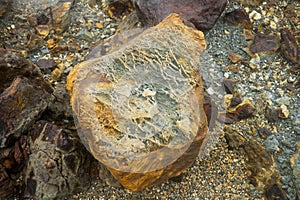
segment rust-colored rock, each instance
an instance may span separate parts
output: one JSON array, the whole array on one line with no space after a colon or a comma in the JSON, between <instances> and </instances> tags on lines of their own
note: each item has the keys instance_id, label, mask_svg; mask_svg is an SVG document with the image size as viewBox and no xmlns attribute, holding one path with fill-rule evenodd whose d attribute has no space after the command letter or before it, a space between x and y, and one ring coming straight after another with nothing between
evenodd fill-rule
<instances>
[{"instance_id":1,"label":"rust-colored rock","mask_svg":"<svg viewBox=\"0 0 300 200\"><path fill-rule=\"evenodd\" d=\"M249 16L243 8L238 8L240 9L237 9L228 13L226 13L224 18L226 23L228 23L230 25L236 26L240 26L247 29L252 29L253 27L253 26L250 20Z\"/></svg>"},{"instance_id":2,"label":"rust-colored rock","mask_svg":"<svg viewBox=\"0 0 300 200\"><path fill-rule=\"evenodd\" d=\"M156 26L146 30L124 45L120 46L104 56L92 59L79 64L71 72L68 77L67 87L71 94L71 102L74 113L77 129L82 141L90 152L102 163L106 166L113 176L125 187L134 191L140 190L151 185L161 183L172 177L180 175L191 165L198 155L207 131L207 122L203 106L203 87L198 70L199 64L199 56L206 46L203 33L185 25L184 20L174 13Z\"/></svg>"},{"instance_id":3,"label":"rust-colored rock","mask_svg":"<svg viewBox=\"0 0 300 200\"><path fill-rule=\"evenodd\" d=\"M0 148L8 147L14 144L16 138L20 137L22 133L23 133L40 117L42 113L46 108L48 104L51 99L52 88L49 84L37 78L35 79L30 79L23 77L17 77L13 82L10 87L5 90L0 96Z\"/></svg>"},{"instance_id":4,"label":"rust-colored rock","mask_svg":"<svg viewBox=\"0 0 300 200\"><path fill-rule=\"evenodd\" d=\"M29 132L30 153L26 171L25 174L25 197L36 199L53 199L57 198L59 199L76 192L81 192L88 188L91 184L92 179L97 173L97 168L96 166L97 162L85 149L81 143L76 133L68 130L64 130L57 126L45 121L38 121Z\"/></svg>"},{"instance_id":5,"label":"rust-colored rock","mask_svg":"<svg viewBox=\"0 0 300 200\"><path fill-rule=\"evenodd\" d=\"M281 32L281 54L284 56L289 60L294 63L296 63L300 65L300 48L296 41L296 39L292 31L288 29L282 29Z\"/></svg>"},{"instance_id":6,"label":"rust-colored rock","mask_svg":"<svg viewBox=\"0 0 300 200\"><path fill-rule=\"evenodd\" d=\"M208 1L204 0L184 0L186 1L178 0L150 0L146 1L142 0L132 0L136 6L139 13L140 18L142 22L145 26L152 26L157 24L160 22L171 13L177 13L181 15L185 19L189 21L195 25L197 29L204 31L212 28L225 8L227 0L212 0Z\"/></svg>"},{"instance_id":7,"label":"rust-colored rock","mask_svg":"<svg viewBox=\"0 0 300 200\"><path fill-rule=\"evenodd\" d=\"M28 77L35 77L40 75L40 70L29 61L19 54L2 48L0 48L0 93L2 93L6 88L10 86L13 80L16 76L20 75Z\"/></svg>"}]
</instances>

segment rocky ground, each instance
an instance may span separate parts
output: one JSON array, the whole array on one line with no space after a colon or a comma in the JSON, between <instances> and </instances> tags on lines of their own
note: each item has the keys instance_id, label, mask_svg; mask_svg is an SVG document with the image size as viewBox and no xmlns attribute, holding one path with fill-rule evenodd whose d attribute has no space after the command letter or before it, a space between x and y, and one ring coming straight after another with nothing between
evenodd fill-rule
<instances>
[{"instance_id":1,"label":"rocky ground","mask_svg":"<svg viewBox=\"0 0 300 200\"><path fill-rule=\"evenodd\" d=\"M92 185L87 191L71 195L66 199L277 199L300 199L300 171L299 141L300 129L299 60L300 24L300 6L299 1L288 0L275 3L271 1L259 1L233 0L228 2L225 11L212 29L204 33L208 45L207 53L202 56L202 72L206 91L214 100L219 108L219 115L214 129L210 131L207 144L193 165L182 177L173 179L163 184L151 187L143 191L134 193L122 188L116 188L108 185L100 178L92 179ZM35 120L43 119L49 121L36 123L34 127L29 122L30 132L38 130L41 123L49 133L54 132L69 141L77 141L72 118L72 112L69 106L69 98L64 88L67 75L76 64L84 60L92 48L116 33L123 17L104 8L101 2L89 0L66 1L56 7L58 0L36 5L27 1L18 1L14 3L7 1L0 1L6 10L0 10L0 43L2 48L22 55L39 69L37 73L29 76L39 76L54 89L54 101L45 91L40 95L52 102L46 108L40 99L41 104L38 108L40 115L31 114ZM7 160L5 151L1 148L1 177L8 177L3 175L2 168L10 172L17 169L2 160ZM14 178L20 183L37 165L33 161L25 174ZM64 156L70 155L70 151L56 143ZM21 79L25 84L37 87L37 91L43 91L29 80ZM37 142L43 137L36 136L29 140L29 144ZM28 153L43 149L35 146L38 150L29 147ZM76 149L82 148L78 142L73 142L72 147L76 144ZM131 9L124 9L123 15L127 16ZM54 9L45 9L44 4L48 4ZM85 173L86 168L78 171L79 174ZM71 19L60 22L61 17ZM57 160L60 154L51 156ZM3 180L1 184L13 184ZM220 92L225 84L225 93ZM15 161L19 169L22 165ZM53 23L49 26L50 17ZM48 148L56 148L50 144ZM81 157L80 152L75 158ZM243 9L229 13L240 8ZM1 88L1 93L6 87ZM20 139L18 143L23 144Z\"/></svg>"}]
</instances>

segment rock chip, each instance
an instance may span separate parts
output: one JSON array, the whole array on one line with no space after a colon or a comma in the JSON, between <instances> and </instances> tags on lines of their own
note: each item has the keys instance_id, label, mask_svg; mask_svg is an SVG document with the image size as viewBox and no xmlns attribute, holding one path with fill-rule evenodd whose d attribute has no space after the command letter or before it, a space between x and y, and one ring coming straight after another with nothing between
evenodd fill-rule
<instances>
[{"instance_id":1,"label":"rock chip","mask_svg":"<svg viewBox=\"0 0 300 200\"><path fill-rule=\"evenodd\" d=\"M246 98L243 102L234 107L229 109L225 112L220 112L218 115L218 120L222 122L227 124L231 124L237 121L248 118L252 116L253 116L254 110L254 108L251 102L247 99Z\"/></svg>"},{"instance_id":2,"label":"rock chip","mask_svg":"<svg viewBox=\"0 0 300 200\"><path fill-rule=\"evenodd\" d=\"M2 93L6 88L10 86L13 80L16 76L21 75L27 77L35 77L40 75L41 74L39 69L29 61L19 54L15 52L0 48L0 93Z\"/></svg>"},{"instance_id":3,"label":"rock chip","mask_svg":"<svg viewBox=\"0 0 300 200\"><path fill-rule=\"evenodd\" d=\"M280 46L280 42L279 38L275 35L267 35L260 33L258 33L254 38L253 43L251 44L249 49L252 54L259 53L274 53L278 50Z\"/></svg>"},{"instance_id":4,"label":"rock chip","mask_svg":"<svg viewBox=\"0 0 300 200\"><path fill-rule=\"evenodd\" d=\"M63 32L68 28L71 21L70 12L71 8L74 3L74 0L61 0L54 6L52 12L52 16L53 22L52 22L54 30L58 33L62 33Z\"/></svg>"},{"instance_id":5,"label":"rock chip","mask_svg":"<svg viewBox=\"0 0 300 200\"><path fill-rule=\"evenodd\" d=\"M150 0L146 1L142 0L132 0L139 12L139 16L144 26L152 26L157 24L170 14L175 13L179 14L185 19L189 21L194 24L196 28L203 31L211 29L214 25L225 8L227 1L225 0L212 0L208 1L204 0L187 0L183 1L179 0Z\"/></svg>"},{"instance_id":6,"label":"rock chip","mask_svg":"<svg viewBox=\"0 0 300 200\"><path fill-rule=\"evenodd\" d=\"M42 199L53 199L57 198L59 199L74 193L83 191L89 187L93 178L97 172L96 161L85 149L81 143L76 133L61 128L46 121L38 121L29 132L30 153L26 171L25 174L25 198Z\"/></svg>"},{"instance_id":7,"label":"rock chip","mask_svg":"<svg viewBox=\"0 0 300 200\"><path fill-rule=\"evenodd\" d=\"M77 65L68 76L67 87L71 94L71 102L79 135L86 147L111 173L124 187L134 191L140 190L151 185L161 183L172 177L180 175L191 165L198 155L207 131L207 122L203 107L203 88L198 70L200 53L204 50L206 46L203 33L185 25L183 19L176 14L172 14L159 24L142 32L133 39L104 56L91 59Z\"/></svg>"},{"instance_id":8,"label":"rock chip","mask_svg":"<svg viewBox=\"0 0 300 200\"><path fill-rule=\"evenodd\" d=\"M290 158L290 160L292 171L293 176L295 184L297 191L297 196L300 197L300 142L298 142L296 147L297 147L295 154Z\"/></svg>"},{"instance_id":9,"label":"rock chip","mask_svg":"<svg viewBox=\"0 0 300 200\"><path fill-rule=\"evenodd\" d=\"M300 48L297 44L296 39L292 31L286 28L281 30L281 54L287 58L289 60L294 63L300 64Z\"/></svg>"},{"instance_id":10,"label":"rock chip","mask_svg":"<svg viewBox=\"0 0 300 200\"><path fill-rule=\"evenodd\" d=\"M240 26L247 29L252 29L253 27L253 26L247 13L244 8L241 8L234 10L228 13L226 13L224 18L225 22L229 24L230 25L236 26Z\"/></svg>"},{"instance_id":11,"label":"rock chip","mask_svg":"<svg viewBox=\"0 0 300 200\"><path fill-rule=\"evenodd\" d=\"M23 77L16 77L10 87L5 90L0 96L0 148L8 147L14 144L16 138L20 137L22 133L23 133L40 117L42 113L46 108L51 100L52 87L46 82L38 78L34 79L30 79Z\"/></svg>"}]
</instances>

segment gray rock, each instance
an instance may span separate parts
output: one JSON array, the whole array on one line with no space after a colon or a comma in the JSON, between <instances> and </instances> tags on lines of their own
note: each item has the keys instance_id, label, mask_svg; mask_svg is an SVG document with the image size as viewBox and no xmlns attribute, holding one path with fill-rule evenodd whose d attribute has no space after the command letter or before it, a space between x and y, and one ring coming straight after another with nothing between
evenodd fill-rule
<instances>
[{"instance_id":1,"label":"gray rock","mask_svg":"<svg viewBox=\"0 0 300 200\"><path fill-rule=\"evenodd\" d=\"M264 145L267 151L274 153L279 151L280 150L279 147L279 143L275 135L271 135L264 141Z\"/></svg>"}]
</instances>

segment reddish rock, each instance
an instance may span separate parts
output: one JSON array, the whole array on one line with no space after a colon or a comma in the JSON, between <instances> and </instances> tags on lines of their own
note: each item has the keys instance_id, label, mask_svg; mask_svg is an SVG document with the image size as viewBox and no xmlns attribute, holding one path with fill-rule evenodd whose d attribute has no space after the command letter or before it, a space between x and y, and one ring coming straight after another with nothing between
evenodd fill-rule
<instances>
[{"instance_id":1,"label":"reddish rock","mask_svg":"<svg viewBox=\"0 0 300 200\"><path fill-rule=\"evenodd\" d=\"M16 76L20 75L28 77L35 77L40 75L40 70L29 61L19 54L2 48L0 48L0 93L2 93L6 88L10 86L13 80Z\"/></svg>"},{"instance_id":2,"label":"reddish rock","mask_svg":"<svg viewBox=\"0 0 300 200\"><path fill-rule=\"evenodd\" d=\"M38 78L34 79L30 79L23 77L17 77L13 82L10 87L5 90L0 96L0 148L8 147L14 144L16 138L20 137L22 133L24 133L41 115L48 105L51 98L52 89L50 85Z\"/></svg>"},{"instance_id":3,"label":"reddish rock","mask_svg":"<svg viewBox=\"0 0 300 200\"><path fill-rule=\"evenodd\" d=\"M186 1L178 0L150 0L146 1L142 0L133 0L136 7L139 12L139 16L142 22L146 26L152 26L157 24L170 14L175 13L179 14L185 19L193 23L197 29L204 31L212 28L225 8L227 0L212 0L208 1L204 0L184 0Z\"/></svg>"},{"instance_id":4,"label":"reddish rock","mask_svg":"<svg viewBox=\"0 0 300 200\"><path fill-rule=\"evenodd\" d=\"M275 35L267 35L259 33L256 35L255 36L253 42L250 46L250 52L254 54L257 53L274 53L278 50L280 46L280 42L278 37Z\"/></svg>"},{"instance_id":5,"label":"reddish rock","mask_svg":"<svg viewBox=\"0 0 300 200\"><path fill-rule=\"evenodd\" d=\"M292 31L286 28L281 30L281 54L287 58L289 60L294 63L296 63L300 65L300 48Z\"/></svg>"},{"instance_id":6,"label":"reddish rock","mask_svg":"<svg viewBox=\"0 0 300 200\"><path fill-rule=\"evenodd\" d=\"M61 33L65 31L68 28L71 21L70 12L72 5L73 7L74 1L75 0L63 0L65 1L60 1L53 7L52 12L52 24L54 29L57 33Z\"/></svg>"},{"instance_id":7,"label":"reddish rock","mask_svg":"<svg viewBox=\"0 0 300 200\"><path fill-rule=\"evenodd\" d=\"M30 153L25 175L25 198L42 199L54 199L56 198L61 199L76 192L81 192L88 188L91 184L93 179L97 173L97 161L86 151L76 133L68 130L64 130L57 126L45 121L38 121L29 132Z\"/></svg>"},{"instance_id":8,"label":"reddish rock","mask_svg":"<svg viewBox=\"0 0 300 200\"><path fill-rule=\"evenodd\" d=\"M237 82L236 80L228 79L225 78L223 81L224 86L226 93L231 94L235 93L234 92L235 87L235 83Z\"/></svg>"},{"instance_id":9,"label":"reddish rock","mask_svg":"<svg viewBox=\"0 0 300 200\"><path fill-rule=\"evenodd\" d=\"M240 26L247 29L252 29L253 27L253 26L250 20L249 16L246 12L244 8L240 8L233 11L232 12L226 13L224 18L225 22L229 24L230 25L236 26Z\"/></svg>"}]
</instances>

